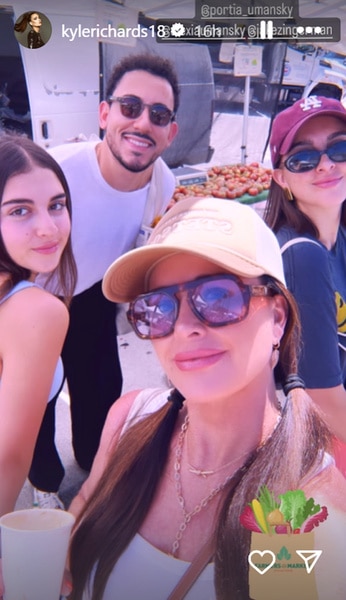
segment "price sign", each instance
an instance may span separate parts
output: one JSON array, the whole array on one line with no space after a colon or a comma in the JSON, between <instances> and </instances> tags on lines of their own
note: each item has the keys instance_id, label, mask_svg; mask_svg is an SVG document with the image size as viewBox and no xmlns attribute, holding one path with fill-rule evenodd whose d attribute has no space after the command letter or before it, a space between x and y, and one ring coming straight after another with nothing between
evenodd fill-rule
<instances>
[{"instance_id":1,"label":"price sign","mask_svg":"<svg viewBox=\"0 0 346 600\"><path fill-rule=\"evenodd\" d=\"M234 61L234 76L257 76L261 74L262 70L262 58L263 46L251 46L243 44L237 44L235 48Z\"/></svg>"}]
</instances>

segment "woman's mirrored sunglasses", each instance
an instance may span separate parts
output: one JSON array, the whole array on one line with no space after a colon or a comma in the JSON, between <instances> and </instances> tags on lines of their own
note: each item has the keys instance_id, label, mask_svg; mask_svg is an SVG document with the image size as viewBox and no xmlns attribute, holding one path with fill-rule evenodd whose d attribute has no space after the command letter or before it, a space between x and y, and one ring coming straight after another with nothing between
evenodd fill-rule
<instances>
[{"instance_id":1,"label":"woman's mirrored sunglasses","mask_svg":"<svg viewBox=\"0 0 346 600\"><path fill-rule=\"evenodd\" d=\"M163 127L166 126L174 119L175 113L163 104L158 103L152 104L146 104L139 98L135 96L127 95L129 96L117 97L110 96L108 99L108 103L119 102L121 114L125 117L131 119L136 119L141 115L146 107L149 109L149 117L152 124Z\"/></svg>"},{"instance_id":2,"label":"woman's mirrored sunglasses","mask_svg":"<svg viewBox=\"0 0 346 600\"><path fill-rule=\"evenodd\" d=\"M170 335L173 331L179 312L180 302L176 295L184 290L189 305L192 311L200 321L210 327L219 327L241 321L247 317L251 296L271 296L279 292L268 285L246 285L237 276L225 274L202 277L186 283L159 288L144 294L139 295L130 305L127 315L129 321L132 325L136 334L143 339L155 339Z\"/></svg>"},{"instance_id":3,"label":"woman's mirrored sunglasses","mask_svg":"<svg viewBox=\"0 0 346 600\"><path fill-rule=\"evenodd\" d=\"M289 156L284 162L284 166L292 173L303 173L312 170L317 167L323 154L326 154L331 161L336 162L346 162L346 140L342 140L333 144L327 148L320 151L316 149L306 149L300 150Z\"/></svg>"}]
</instances>

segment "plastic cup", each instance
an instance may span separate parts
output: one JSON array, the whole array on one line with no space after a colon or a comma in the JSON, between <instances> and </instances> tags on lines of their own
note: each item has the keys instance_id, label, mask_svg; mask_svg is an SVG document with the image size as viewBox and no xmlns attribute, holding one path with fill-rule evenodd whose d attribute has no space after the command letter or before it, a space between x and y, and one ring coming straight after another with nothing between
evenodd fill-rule
<instances>
[{"instance_id":1,"label":"plastic cup","mask_svg":"<svg viewBox=\"0 0 346 600\"><path fill-rule=\"evenodd\" d=\"M4 600L59 600L71 529L75 520L72 514L62 510L33 508L11 512L0 518L2 557L2 568L5 591Z\"/></svg>"}]
</instances>

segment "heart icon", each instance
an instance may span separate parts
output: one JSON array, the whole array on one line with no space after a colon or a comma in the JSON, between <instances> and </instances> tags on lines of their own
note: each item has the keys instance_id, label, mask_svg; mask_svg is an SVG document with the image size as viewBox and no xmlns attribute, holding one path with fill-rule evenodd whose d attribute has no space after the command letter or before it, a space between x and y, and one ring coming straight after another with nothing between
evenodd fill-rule
<instances>
[{"instance_id":1,"label":"heart icon","mask_svg":"<svg viewBox=\"0 0 346 600\"><path fill-rule=\"evenodd\" d=\"M274 564L276 559L275 555L272 551L268 550L261 551L257 550L253 550L248 556L248 561L251 567L252 567L261 575L262 575L268 571ZM271 562L266 566L261 568L257 566L253 561L252 563L252 557L257 554L262 558L263 558L264 555L270 555L271 557Z\"/></svg>"}]
</instances>

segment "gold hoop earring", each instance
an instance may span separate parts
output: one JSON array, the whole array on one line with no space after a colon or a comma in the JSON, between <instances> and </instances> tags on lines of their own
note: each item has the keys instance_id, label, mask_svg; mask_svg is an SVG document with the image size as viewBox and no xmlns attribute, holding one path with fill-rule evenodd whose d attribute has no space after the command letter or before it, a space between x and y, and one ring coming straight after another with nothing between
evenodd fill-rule
<instances>
[{"instance_id":1,"label":"gold hoop earring","mask_svg":"<svg viewBox=\"0 0 346 600\"><path fill-rule=\"evenodd\" d=\"M290 189L291 188L284 188L284 192L288 201L293 201L294 199L293 195Z\"/></svg>"}]
</instances>

